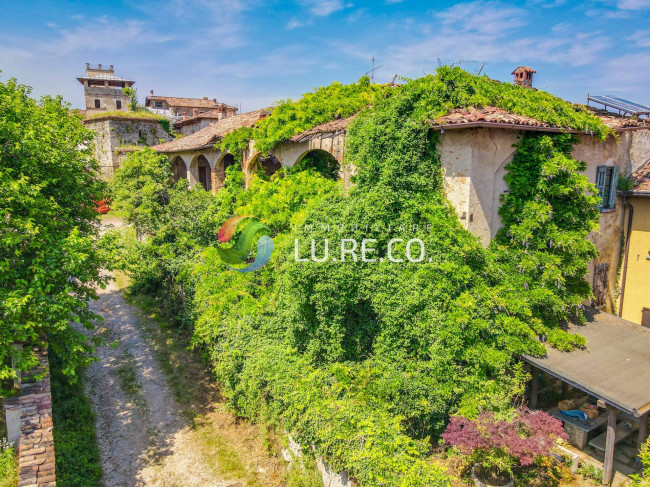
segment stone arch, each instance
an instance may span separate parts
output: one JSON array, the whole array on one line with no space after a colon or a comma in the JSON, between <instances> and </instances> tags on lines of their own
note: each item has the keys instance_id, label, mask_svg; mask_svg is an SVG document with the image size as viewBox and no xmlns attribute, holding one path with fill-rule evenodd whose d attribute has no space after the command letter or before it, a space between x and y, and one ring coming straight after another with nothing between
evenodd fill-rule
<instances>
[{"instance_id":1,"label":"stone arch","mask_svg":"<svg viewBox=\"0 0 650 487\"><path fill-rule=\"evenodd\" d=\"M268 157L264 157L261 153L257 153L251 160L248 166L250 173L256 172L261 169L268 176L272 175L279 170L282 166L281 162L271 153Z\"/></svg>"},{"instance_id":2,"label":"stone arch","mask_svg":"<svg viewBox=\"0 0 650 487\"><path fill-rule=\"evenodd\" d=\"M171 165L172 177L175 182L177 182L180 180L187 179L187 166L185 162L181 156L176 156L172 161Z\"/></svg>"},{"instance_id":3,"label":"stone arch","mask_svg":"<svg viewBox=\"0 0 650 487\"><path fill-rule=\"evenodd\" d=\"M237 162L233 154L225 152L217 159L215 164L213 178L214 183L213 185L214 189L219 189L225 186L225 177L227 168L237 164Z\"/></svg>"},{"instance_id":4,"label":"stone arch","mask_svg":"<svg viewBox=\"0 0 650 487\"><path fill-rule=\"evenodd\" d=\"M340 164L336 157L329 151L322 149L309 149L302 153L296 160L293 166L295 168L304 167L301 169L313 168L328 178L336 180L342 178L342 169Z\"/></svg>"},{"instance_id":5,"label":"stone arch","mask_svg":"<svg viewBox=\"0 0 650 487\"><path fill-rule=\"evenodd\" d=\"M201 154L194 157L190 165L190 169L192 186L199 184L207 191L212 190L212 169L208 160L204 155Z\"/></svg>"}]
</instances>

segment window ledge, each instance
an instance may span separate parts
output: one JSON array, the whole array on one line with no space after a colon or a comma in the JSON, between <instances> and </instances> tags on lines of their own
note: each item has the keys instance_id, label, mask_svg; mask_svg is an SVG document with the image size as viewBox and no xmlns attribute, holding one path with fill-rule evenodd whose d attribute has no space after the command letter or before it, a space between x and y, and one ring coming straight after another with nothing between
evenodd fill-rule
<instances>
[{"instance_id":1,"label":"window ledge","mask_svg":"<svg viewBox=\"0 0 650 487\"><path fill-rule=\"evenodd\" d=\"M606 213L615 212L616 210L616 208L601 208L599 209L601 213Z\"/></svg>"}]
</instances>

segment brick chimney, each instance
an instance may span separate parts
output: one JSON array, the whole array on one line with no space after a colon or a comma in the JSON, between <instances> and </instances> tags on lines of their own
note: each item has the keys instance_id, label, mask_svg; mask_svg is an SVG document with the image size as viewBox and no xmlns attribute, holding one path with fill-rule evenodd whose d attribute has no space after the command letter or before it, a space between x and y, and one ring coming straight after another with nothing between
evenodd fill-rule
<instances>
[{"instance_id":1,"label":"brick chimney","mask_svg":"<svg viewBox=\"0 0 650 487\"><path fill-rule=\"evenodd\" d=\"M150 95L153 96L154 94L154 90L152 90L154 89L150 90Z\"/></svg>"},{"instance_id":2,"label":"brick chimney","mask_svg":"<svg viewBox=\"0 0 650 487\"><path fill-rule=\"evenodd\" d=\"M533 83L533 74L537 72L530 67L524 66L520 66L511 73L514 77L513 83L519 85L523 86L532 87Z\"/></svg>"}]
</instances>

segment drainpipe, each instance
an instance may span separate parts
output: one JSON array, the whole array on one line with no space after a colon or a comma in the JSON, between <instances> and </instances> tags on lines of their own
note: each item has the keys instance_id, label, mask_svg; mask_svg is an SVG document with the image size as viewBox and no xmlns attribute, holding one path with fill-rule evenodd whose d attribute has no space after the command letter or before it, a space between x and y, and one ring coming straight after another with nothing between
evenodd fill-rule
<instances>
[{"instance_id":1,"label":"drainpipe","mask_svg":"<svg viewBox=\"0 0 650 487\"><path fill-rule=\"evenodd\" d=\"M619 316L622 316L622 312L624 299L627 269L629 249L630 240L632 224L633 218L634 208L626 199L626 195L623 196L624 212L626 207L629 207L629 212L625 246L621 288L621 292L619 304Z\"/></svg>"}]
</instances>

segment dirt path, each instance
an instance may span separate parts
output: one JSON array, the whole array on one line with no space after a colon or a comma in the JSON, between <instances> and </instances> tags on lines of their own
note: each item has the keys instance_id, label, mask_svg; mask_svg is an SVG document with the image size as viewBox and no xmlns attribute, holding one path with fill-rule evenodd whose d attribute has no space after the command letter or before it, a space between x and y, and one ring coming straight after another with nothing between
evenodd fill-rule
<instances>
[{"instance_id":1,"label":"dirt path","mask_svg":"<svg viewBox=\"0 0 650 487\"><path fill-rule=\"evenodd\" d=\"M97 435L104 473L103 485L113 487L149 486L182 487L202 486L209 487L239 486L241 483L220 479L214 470L194 448L196 434L189 426L167 385L166 378L157 364L150 346L138 328L138 318L113 281L106 289L99 291L99 300L91 303L92 310L104 319L92 333L106 341L96 351L99 361L87 369L87 388L97 416Z\"/></svg>"}]
</instances>

